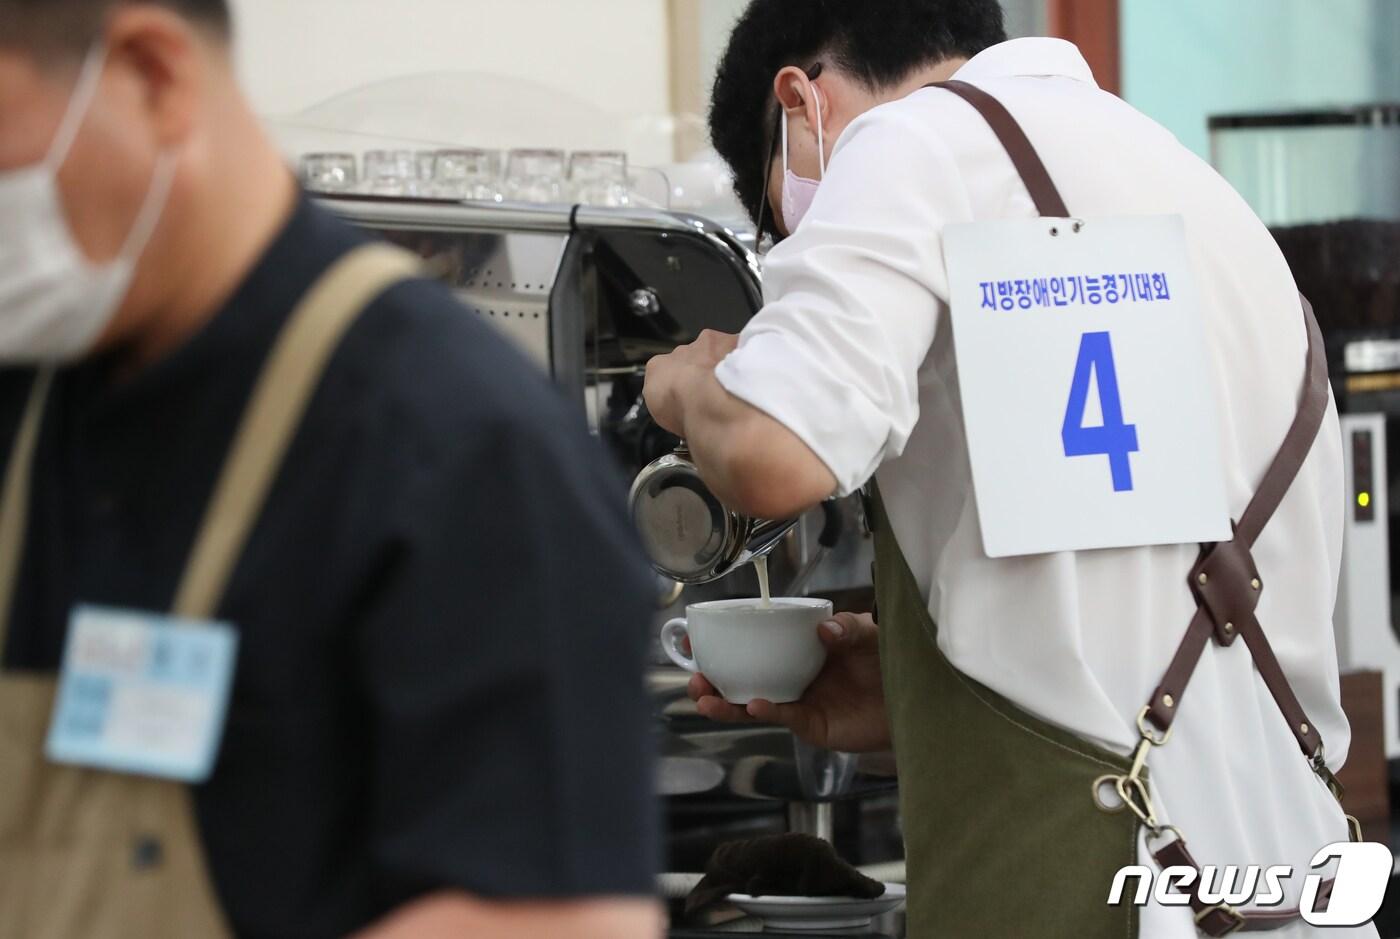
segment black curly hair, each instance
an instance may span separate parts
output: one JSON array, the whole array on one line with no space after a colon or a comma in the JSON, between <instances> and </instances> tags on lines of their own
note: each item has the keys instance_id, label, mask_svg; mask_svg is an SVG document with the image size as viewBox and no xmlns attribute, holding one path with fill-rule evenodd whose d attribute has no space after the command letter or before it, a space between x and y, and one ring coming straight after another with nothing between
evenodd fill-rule
<instances>
[{"instance_id":1,"label":"black curly hair","mask_svg":"<svg viewBox=\"0 0 1400 939\"><path fill-rule=\"evenodd\" d=\"M170 8L214 35L227 39L232 29L228 0L0 0L0 47L10 47L36 53L82 53L101 31L105 17L118 5L143 2Z\"/></svg>"},{"instance_id":2,"label":"black curly hair","mask_svg":"<svg viewBox=\"0 0 1400 939\"><path fill-rule=\"evenodd\" d=\"M774 75L785 66L837 68L875 91L898 84L918 68L959 56L968 57L1006 39L1003 12L999 0L753 0L735 25L715 78L709 120L712 144L733 171L737 196L761 230L773 232L771 207L763 199L767 161L775 146L776 104L772 90Z\"/></svg>"}]
</instances>

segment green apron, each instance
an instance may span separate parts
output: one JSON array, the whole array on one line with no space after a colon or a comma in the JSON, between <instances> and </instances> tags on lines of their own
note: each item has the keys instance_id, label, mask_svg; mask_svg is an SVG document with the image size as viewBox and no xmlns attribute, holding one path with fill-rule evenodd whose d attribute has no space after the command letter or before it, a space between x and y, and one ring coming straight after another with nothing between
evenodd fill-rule
<instances>
[{"instance_id":1,"label":"green apron","mask_svg":"<svg viewBox=\"0 0 1400 939\"><path fill-rule=\"evenodd\" d=\"M908 936L912 939L1034 936L1038 939L1130 939L1137 934L1137 909L1130 904L1107 905L1108 892L1116 871L1137 861L1139 819L1131 812L1109 814L1099 810L1090 796L1095 780L1106 774L1127 774L1131 762L1027 713L993 691L960 673L937 648L935 623L890 526L877 491L873 516L876 556L875 580L885 692L898 766L908 881Z\"/></svg>"},{"instance_id":2,"label":"green apron","mask_svg":"<svg viewBox=\"0 0 1400 939\"><path fill-rule=\"evenodd\" d=\"M1249 551L1308 456L1328 402L1325 348L1309 303L1301 301L1309 338L1304 383L1295 420L1228 542L1207 545L1186 579L1199 605L1161 682L1136 720L1140 737L1131 758L1118 756L1035 717L958 671L937 648L937 628L891 528L877 490L871 512L876 537L876 588L885 693L898 765L908 876L908 935L913 939L1032 936L1042 939L1131 939L1138 933L1137 910L1131 903L1108 904L1108 893L1119 869L1138 863L1139 827L1146 827L1149 852L1160 867L1183 866L1201 872L1180 831L1156 819L1146 759L1153 748L1165 745L1194 667L1210 641L1224 647L1243 637L1255 665L1314 771L1340 801L1341 790L1327 765L1315 725L1307 719L1253 613L1264 585ZM1034 147L1012 115L991 95L967 83L952 81L935 85L958 94L982 114L1007 151L1042 217L1071 216ZM1282 928L1300 920L1298 909L1238 909L1223 903L1210 904L1192 891L1188 901L1199 931L1209 936ZM1319 910L1332 889L1328 880L1319 893Z\"/></svg>"}]
</instances>

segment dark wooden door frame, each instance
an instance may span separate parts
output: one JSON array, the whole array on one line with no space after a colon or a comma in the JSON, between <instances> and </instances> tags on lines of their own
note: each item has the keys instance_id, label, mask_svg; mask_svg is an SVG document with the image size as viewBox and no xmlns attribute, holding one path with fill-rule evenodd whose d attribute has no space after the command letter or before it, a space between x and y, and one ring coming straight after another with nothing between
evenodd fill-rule
<instances>
[{"instance_id":1,"label":"dark wooden door frame","mask_svg":"<svg viewBox=\"0 0 1400 939\"><path fill-rule=\"evenodd\" d=\"M1120 18L1120 0L1047 0L1049 34L1074 42L1080 49L1094 73L1099 85L1112 93L1121 95Z\"/></svg>"}]
</instances>

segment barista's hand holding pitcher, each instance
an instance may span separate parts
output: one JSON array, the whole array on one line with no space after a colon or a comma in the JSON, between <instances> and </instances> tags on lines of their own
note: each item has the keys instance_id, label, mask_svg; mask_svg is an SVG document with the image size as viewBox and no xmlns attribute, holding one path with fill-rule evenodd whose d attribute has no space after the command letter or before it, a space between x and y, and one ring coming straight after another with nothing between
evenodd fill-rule
<instances>
[{"instance_id":1,"label":"barista's hand holding pitcher","mask_svg":"<svg viewBox=\"0 0 1400 939\"><path fill-rule=\"evenodd\" d=\"M714 368L738 345L738 336L706 329L690 344L679 346L671 353L654 357L648 362L644 396L650 414L661 427L680 436L685 436L680 405L683 392L697 374L712 375Z\"/></svg>"},{"instance_id":2,"label":"barista's hand holding pitcher","mask_svg":"<svg viewBox=\"0 0 1400 939\"><path fill-rule=\"evenodd\" d=\"M734 705L720 698L712 684L701 673L692 677L687 690L702 715L714 721L733 723L770 723L785 726L803 740L821 747L848 752L886 751L891 745L880 668L877 625L869 614L837 613L831 621L819 627L819 636L829 652L824 668L798 702L777 705L765 700L754 700L746 706Z\"/></svg>"},{"instance_id":3,"label":"barista's hand holding pitcher","mask_svg":"<svg viewBox=\"0 0 1400 939\"><path fill-rule=\"evenodd\" d=\"M716 378L716 367L738 348L739 336L706 329L694 342L648 361L643 399L652 418L662 428L685 439L709 490L728 508L757 518L780 519L795 516L832 495L839 486L831 471L802 438L763 411L730 394Z\"/></svg>"}]
</instances>

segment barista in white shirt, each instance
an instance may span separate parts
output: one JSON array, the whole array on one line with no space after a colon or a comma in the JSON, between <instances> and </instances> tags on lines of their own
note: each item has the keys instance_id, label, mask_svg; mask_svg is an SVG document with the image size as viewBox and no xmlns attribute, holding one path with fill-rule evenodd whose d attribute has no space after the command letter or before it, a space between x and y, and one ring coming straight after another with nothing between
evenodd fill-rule
<instances>
[{"instance_id":1,"label":"barista in white shirt","mask_svg":"<svg viewBox=\"0 0 1400 939\"><path fill-rule=\"evenodd\" d=\"M819 745L850 751L896 748L908 856L910 936L1196 936L1192 906L1107 904L1114 873L1135 862L1157 871L1151 853L1163 846L1130 812L1105 813L1092 797L1092 779L1121 772L1142 735L1139 718L1198 607L1186 583L1201 547L1189 544L988 558L980 531L951 325L942 232L952 223L1036 216L1030 193L986 119L957 94L925 85L954 78L992 93L1022 126L1076 216L1181 215L1200 297L1230 517L1240 518L1296 415L1309 343L1293 279L1269 232L1225 181L1162 128L1098 86L1075 46L1053 38L1006 41L997 0L755 0L736 26L715 85L710 129L756 222L779 240L765 263L766 305L739 337L713 333L650 364L645 398L659 423L685 438L709 486L733 509L782 519L877 480L887 537L878 557L879 617L842 615L822 629L832 658L801 703L729 705L698 675L690 687L702 713L718 720L779 722ZM1297 906L1314 852L1349 835L1340 806L1298 752L1298 742L1242 644L1204 649L1168 745L1146 748L1159 840L1180 831L1201 865L1293 865L1280 909ZM1331 623L1342 535L1341 451L1335 409L1327 400L1318 438L1252 552L1265 588L1256 612L1293 691L1325 745L1325 768L1339 768L1349 749ZM1202 925L1214 935L1237 926L1234 909L1218 909ZM1275 936L1312 935L1312 928L1294 917Z\"/></svg>"}]
</instances>

